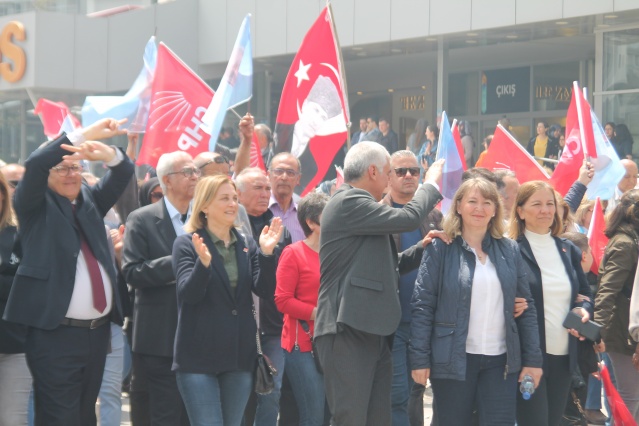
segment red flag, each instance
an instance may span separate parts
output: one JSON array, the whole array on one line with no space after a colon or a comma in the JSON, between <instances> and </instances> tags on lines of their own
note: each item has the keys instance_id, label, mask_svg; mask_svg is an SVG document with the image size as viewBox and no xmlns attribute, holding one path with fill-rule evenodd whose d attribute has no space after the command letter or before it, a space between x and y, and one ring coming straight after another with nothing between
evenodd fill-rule
<instances>
[{"instance_id":1,"label":"red flag","mask_svg":"<svg viewBox=\"0 0 639 426\"><path fill-rule=\"evenodd\" d=\"M334 28L330 6L327 6L307 33L292 64L284 84L275 127L276 152L290 152L300 159L302 166L301 188L303 196L313 189L322 179L330 167L335 156L348 137L347 125L349 121L345 82L339 48Z\"/></svg>"},{"instance_id":2,"label":"red flag","mask_svg":"<svg viewBox=\"0 0 639 426\"><path fill-rule=\"evenodd\" d=\"M342 167L340 167L336 165L335 167L336 171L336 182L335 184L337 189L339 189L344 182L344 178L343 171Z\"/></svg>"},{"instance_id":3,"label":"red flag","mask_svg":"<svg viewBox=\"0 0 639 426\"><path fill-rule=\"evenodd\" d=\"M637 426L637 424L611 380L610 374L605 363L600 368L601 379L610 408L612 417L616 426Z\"/></svg>"},{"instance_id":4,"label":"red flag","mask_svg":"<svg viewBox=\"0 0 639 426\"><path fill-rule=\"evenodd\" d=\"M608 238L605 236L604 231L606 226L602 207L599 196L597 197L593 208L593 212L587 235L588 236L589 244L593 258L593 262L590 271L597 275L598 273L599 266L604 254L605 248L608 242Z\"/></svg>"},{"instance_id":5,"label":"red flag","mask_svg":"<svg viewBox=\"0 0 639 426\"><path fill-rule=\"evenodd\" d=\"M485 156L483 157L482 166L492 171L503 169L512 170L516 175L519 182L523 183L534 180L548 181L549 177L545 171L512 135L499 124L495 130L493 138Z\"/></svg>"},{"instance_id":6,"label":"red flag","mask_svg":"<svg viewBox=\"0 0 639 426\"><path fill-rule=\"evenodd\" d=\"M578 86L577 82L574 82L571 100L566 119L566 132L565 136L566 142L561 158L551 178L551 183L556 190L564 197L572 185L578 178L579 172L584 160L584 150L586 150L588 155L593 158L597 158L597 152L595 143L589 104L583 97L582 93Z\"/></svg>"},{"instance_id":7,"label":"red flag","mask_svg":"<svg viewBox=\"0 0 639 426\"><path fill-rule=\"evenodd\" d=\"M462 144L461 139L458 123L456 119L453 121L452 132L453 136L457 150L458 150L462 165L462 170L465 171L467 170L467 165L465 159L465 152Z\"/></svg>"},{"instance_id":8,"label":"red flag","mask_svg":"<svg viewBox=\"0 0 639 426\"><path fill-rule=\"evenodd\" d=\"M254 131L252 136L252 140L250 154L250 167L258 167L265 171L266 169L262 156L261 150L260 150L258 137L256 132Z\"/></svg>"},{"instance_id":9,"label":"red flag","mask_svg":"<svg viewBox=\"0 0 639 426\"><path fill-rule=\"evenodd\" d=\"M202 152L208 151L210 136L201 130L202 123L201 119L210 103L213 96L213 90L201 79L164 44L159 43L157 64L152 89L149 117L143 142L137 162L138 165L145 164L156 167L159 158L162 154L180 150L188 153L193 157Z\"/></svg>"},{"instance_id":10,"label":"red flag","mask_svg":"<svg viewBox=\"0 0 639 426\"><path fill-rule=\"evenodd\" d=\"M55 102L44 98L40 98L37 103L34 110L34 114L39 115L44 127L44 133L49 139L53 139L59 135L64 131L68 132L82 127L79 120L72 114L66 104L62 102Z\"/></svg>"}]
</instances>

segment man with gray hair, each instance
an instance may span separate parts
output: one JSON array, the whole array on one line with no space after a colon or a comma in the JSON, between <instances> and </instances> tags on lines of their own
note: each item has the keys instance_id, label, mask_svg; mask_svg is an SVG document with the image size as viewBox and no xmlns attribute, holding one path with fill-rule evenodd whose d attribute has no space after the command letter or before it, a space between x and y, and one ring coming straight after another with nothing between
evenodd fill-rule
<instances>
[{"instance_id":1,"label":"man with gray hair","mask_svg":"<svg viewBox=\"0 0 639 426\"><path fill-rule=\"evenodd\" d=\"M391 170L388 152L377 142L361 142L350 149L345 158L344 177L345 182L328 203L322 215L322 230L320 251L321 279L315 330L319 358L324 369L324 378L327 400L336 425L392 425L390 397L392 374L391 351L392 337L400 322L401 310L398 292L399 274L417 267L421 259L421 242L400 254L389 234L407 232L417 228L442 198L436 182L441 180L443 160L435 162L428 171L425 184L417 190L414 197L401 209L379 203L387 187Z\"/></svg>"},{"instance_id":2,"label":"man with gray hair","mask_svg":"<svg viewBox=\"0 0 639 426\"><path fill-rule=\"evenodd\" d=\"M174 272L172 266L172 251L174 239L185 233L183 227L191 213L191 202L198 179L201 173L188 153L177 151L160 156L157 167L157 175L164 194L163 200L136 210L128 216L124 238L122 271L127 283L135 289L133 341L133 374L130 394L132 423L137 424L136 420L149 419L151 424L172 426L189 423L172 369L174 340L177 324L177 304ZM148 412L138 412L144 403L137 398L145 390L149 396Z\"/></svg>"}]
</instances>

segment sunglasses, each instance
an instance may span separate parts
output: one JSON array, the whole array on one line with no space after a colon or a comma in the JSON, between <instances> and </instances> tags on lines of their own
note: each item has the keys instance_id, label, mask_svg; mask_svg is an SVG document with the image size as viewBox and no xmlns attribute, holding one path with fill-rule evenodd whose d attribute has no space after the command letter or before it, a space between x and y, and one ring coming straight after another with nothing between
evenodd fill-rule
<instances>
[{"instance_id":1,"label":"sunglasses","mask_svg":"<svg viewBox=\"0 0 639 426\"><path fill-rule=\"evenodd\" d=\"M212 163L219 164L229 164L229 160L224 156L220 155L208 161L199 167L199 169L202 169L208 165Z\"/></svg>"},{"instance_id":2,"label":"sunglasses","mask_svg":"<svg viewBox=\"0 0 639 426\"><path fill-rule=\"evenodd\" d=\"M151 192L150 194L150 198L153 200L159 200L163 198L163 193L161 192Z\"/></svg>"},{"instance_id":3,"label":"sunglasses","mask_svg":"<svg viewBox=\"0 0 639 426\"><path fill-rule=\"evenodd\" d=\"M420 167L400 167L398 168L394 168L395 174L399 177L404 177L409 171L412 176L419 176L420 171Z\"/></svg>"}]
</instances>

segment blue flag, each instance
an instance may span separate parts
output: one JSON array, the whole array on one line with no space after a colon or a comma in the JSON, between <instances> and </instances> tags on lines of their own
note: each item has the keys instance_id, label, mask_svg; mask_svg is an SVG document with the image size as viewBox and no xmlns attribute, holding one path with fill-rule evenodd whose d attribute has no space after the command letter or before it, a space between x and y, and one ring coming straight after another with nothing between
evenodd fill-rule
<instances>
[{"instance_id":1,"label":"blue flag","mask_svg":"<svg viewBox=\"0 0 639 426\"><path fill-rule=\"evenodd\" d=\"M247 14L242 23L225 72L216 92L202 119L202 130L211 135L209 143L209 152L214 150L227 110L247 101L252 97L252 80L253 74L252 51L250 28L250 14Z\"/></svg>"},{"instance_id":2,"label":"blue flag","mask_svg":"<svg viewBox=\"0 0 639 426\"><path fill-rule=\"evenodd\" d=\"M597 158L591 158L590 162L594 165L595 173L593 179L588 185L586 195L588 199L592 200L598 197L603 200L607 200L614 197L615 189L620 180L624 177L626 171L619 158L614 148L606 136L601 124L593 111L591 111L591 115L595 144L597 152Z\"/></svg>"},{"instance_id":3,"label":"blue flag","mask_svg":"<svg viewBox=\"0 0 639 426\"><path fill-rule=\"evenodd\" d=\"M150 104L152 83L157 62L157 48L154 35L147 42L143 58L144 65L140 73L128 92L122 96L87 96L82 109L82 122L83 128L103 118L129 119L120 127L135 133L144 133L147 124Z\"/></svg>"},{"instance_id":4,"label":"blue flag","mask_svg":"<svg viewBox=\"0 0 639 426\"><path fill-rule=\"evenodd\" d=\"M445 159L443 170L441 192L444 198L442 202L441 209L442 213L446 214L451 205L452 200L457 190L461 184L461 179L463 171L463 167L460 155L455 142L447 116L444 110L441 119L439 144L436 159Z\"/></svg>"}]
</instances>

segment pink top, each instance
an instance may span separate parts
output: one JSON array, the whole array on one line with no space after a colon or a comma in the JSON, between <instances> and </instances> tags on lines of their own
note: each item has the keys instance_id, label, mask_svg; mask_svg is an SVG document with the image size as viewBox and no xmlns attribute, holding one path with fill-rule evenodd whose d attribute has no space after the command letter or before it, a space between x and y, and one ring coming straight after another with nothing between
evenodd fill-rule
<instances>
[{"instance_id":1,"label":"pink top","mask_svg":"<svg viewBox=\"0 0 639 426\"><path fill-rule=\"evenodd\" d=\"M278 310L284 314L284 322L282 332L281 347L290 352L293 350L296 340L302 352L311 352L311 341L299 323L298 319L307 320L312 336L314 329L314 321L310 320L312 312L317 304L320 281L320 269L319 254L306 245L302 240L288 246L284 249L279 259L276 277L277 281L275 293L275 302Z\"/></svg>"}]
</instances>

